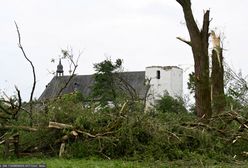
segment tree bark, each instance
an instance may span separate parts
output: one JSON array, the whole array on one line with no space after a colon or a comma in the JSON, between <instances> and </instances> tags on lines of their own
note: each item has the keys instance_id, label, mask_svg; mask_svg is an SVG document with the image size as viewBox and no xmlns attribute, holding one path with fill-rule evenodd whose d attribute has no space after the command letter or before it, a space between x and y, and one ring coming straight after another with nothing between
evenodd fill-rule
<instances>
[{"instance_id":1,"label":"tree bark","mask_svg":"<svg viewBox=\"0 0 248 168\"><path fill-rule=\"evenodd\" d=\"M196 108L197 116L200 118L205 119L203 120L210 118L212 114L211 103L211 94L209 78L209 66L208 49L209 43L208 45L209 33L209 15L210 11L208 10L205 12L203 20L203 25L201 30L199 30L194 18L191 7L191 1L189 0L175 0L182 6L186 23L187 27L190 37L190 42L193 54L194 60L195 79L196 83L195 89Z\"/></svg>"}]
</instances>

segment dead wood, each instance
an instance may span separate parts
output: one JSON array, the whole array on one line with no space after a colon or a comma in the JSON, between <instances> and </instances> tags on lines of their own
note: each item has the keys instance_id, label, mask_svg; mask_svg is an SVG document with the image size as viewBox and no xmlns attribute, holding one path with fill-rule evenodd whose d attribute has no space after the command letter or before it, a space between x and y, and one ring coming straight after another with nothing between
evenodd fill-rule
<instances>
[{"instance_id":1,"label":"dead wood","mask_svg":"<svg viewBox=\"0 0 248 168\"><path fill-rule=\"evenodd\" d=\"M30 104L29 114L30 118L30 126L34 125L33 124L32 121L33 123L33 97L36 85L36 75L35 68L32 61L28 58L24 49L21 42L21 37L19 29L17 24L15 21L15 24L18 36L18 46L21 50L23 55L25 58L30 64L32 68L33 78L33 83L32 90L31 90L29 102Z\"/></svg>"},{"instance_id":2,"label":"dead wood","mask_svg":"<svg viewBox=\"0 0 248 168\"><path fill-rule=\"evenodd\" d=\"M73 126L68 124L66 124L55 122L49 122L49 124L48 128L64 129L67 128L73 128Z\"/></svg>"},{"instance_id":3,"label":"dead wood","mask_svg":"<svg viewBox=\"0 0 248 168\"><path fill-rule=\"evenodd\" d=\"M5 104L7 106L2 106L4 105L0 104L0 110L3 112L0 112L0 118L4 119L6 121L10 119L12 119L17 120L17 116L22 107L22 101L20 93L20 91L15 85L15 89L17 92L17 100L10 98L5 94L6 99L2 99L1 102Z\"/></svg>"},{"instance_id":4,"label":"dead wood","mask_svg":"<svg viewBox=\"0 0 248 168\"><path fill-rule=\"evenodd\" d=\"M64 143L61 143L59 154L59 157L62 157L65 151L65 147L66 143L62 142Z\"/></svg>"},{"instance_id":5,"label":"dead wood","mask_svg":"<svg viewBox=\"0 0 248 168\"><path fill-rule=\"evenodd\" d=\"M204 128L209 131L214 131L219 133L223 135L226 135L226 132L220 129L210 126L210 125L199 122L197 123L186 123L182 124L182 126L193 127L200 128Z\"/></svg>"},{"instance_id":6,"label":"dead wood","mask_svg":"<svg viewBox=\"0 0 248 168\"><path fill-rule=\"evenodd\" d=\"M32 127L26 126L14 126L6 125L1 128L3 129L16 129L21 130L34 132L39 130L37 129Z\"/></svg>"}]
</instances>

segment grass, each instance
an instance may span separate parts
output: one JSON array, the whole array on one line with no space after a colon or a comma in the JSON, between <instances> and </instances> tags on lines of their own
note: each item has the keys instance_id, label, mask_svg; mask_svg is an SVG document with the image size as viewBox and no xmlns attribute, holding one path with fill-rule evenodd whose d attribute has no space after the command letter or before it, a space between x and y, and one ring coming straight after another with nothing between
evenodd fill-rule
<instances>
[{"instance_id":1,"label":"grass","mask_svg":"<svg viewBox=\"0 0 248 168\"><path fill-rule=\"evenodd\" d=\"M140 168L151 167L151 165L146 165L146 163L144 163L133 161L132 162L119 160L114 160L108 161L110 160L89 159L60 159L56 158L46 159L34 159L36 158L29 159L25 158L27 159L10 159L6 160L0 159L0 164L46 164L47 168L85 168L83 167L90 168Z\"/></svg>"},{"instance_id":2,"label":"grass","mask_svg":"<svg viewBox=\"0 0 248 168\"><path fill-rule=\"evenodd\" d=\"M44 158L45 159L37 158L23 158L21 159L8 159L6 160L0 159L0 164L46 164L47 168L85 168L83 167L90 168L158 168L156 167L161 168L191 167L203 167L220 168L224 167L225 168L240 167L240 168L244 167L248 167L248 162L244 161L240 162L228 163L219 163L211 161L202 161L196 160L186 161L180 160L172 162L167 161L167 162L156 161L154 162L143 162L133 161L111 160L102 160L93 158L89 159L72 159Z\"/></svg>"}]
</instances>

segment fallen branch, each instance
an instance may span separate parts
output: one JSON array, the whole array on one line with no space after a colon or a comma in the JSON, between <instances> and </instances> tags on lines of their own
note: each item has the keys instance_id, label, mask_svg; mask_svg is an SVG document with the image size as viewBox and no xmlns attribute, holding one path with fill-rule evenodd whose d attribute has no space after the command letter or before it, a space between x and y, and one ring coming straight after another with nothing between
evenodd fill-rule
<instances>
[{"instance_id":1,"label":"fallen branch","mask_svg":"<svg viewBox=\"0 0 248 168\"><path fill-rule=\"evenodd\" d=\"M67 128L73 128L73 126L68 124L66 124L55 122L49 122L49 124L48 128L64 129Z\"/></svg>"},{"instance_id":2,"label":"fallen branch","mask_svg":"<svg viewBox=\"0 0 248 168\"><path fill-rule=\"evenodd\" d=\"M183 126L198 127L202 127L208 129L206 130L210 130L213 131L211 130L218 132L223 135L227 135L225 134L227 133L222 130L218 129L214 127L208 126L210 125L205 124L198 122L200 123L185 123L181 125Z\"/></svg>"},{"instance_id":3,"label":"fallen branch","mask_svg":"<svg viewBox=\"0 0 248 168\"><path fill-rule=\"evenodd\" d=\"M17 129L27 131L29 131L34 132L39 130L37 129L32 127L26 126L10 126L7 125L2 127L4 129Z\"/></svg>"},{"instance_id":4,"label":"fallen branch","mask_svg":"<svg viewBox=\"0 0 248 168\"><path fill-rule=\"evenodd\" d=\"M96 135L93 135L89 133L83 131L77 130L78 133L84 134L92 138L96 138Z\"/></svg>"},{"instance_id":5,"label":"fallen branch","mask_svg":"<svg viewBox=\"0 0 248 168\"><path fill-rule=\"evenodd\" d=\"M78 133L86 135L92 138L96 138L99 137L104 136L115 133L114 131L110 131L102 133L98 133L94 135L84 131L78 130L72 130L71 133L71 135L76 136L78 136ZM55 122L49 122L49 124L48 128L64 129L73 129L73 126L72 125L66 124Z\"/></svg>"},{"instance_id":6,"label":"fallen branch","mask_svg":"<svg viewBox=\"0 0 248 168\"><path fill-rule=\"evenodd\" d=\"M67 145L63 142L60 147L59 155L60 159L63 155L65 151L65 145Z\"/></svg>"},{"instance_id":7,"label":"fallen branch","mask_svg":"<svg viewBox=\"0 0 248 168\"><path fill-rule=\"evenodd\" d=\"M1 141L0 140L0 145L4 144L5 142L5 140Z\"/></svg>"}]
</instances>

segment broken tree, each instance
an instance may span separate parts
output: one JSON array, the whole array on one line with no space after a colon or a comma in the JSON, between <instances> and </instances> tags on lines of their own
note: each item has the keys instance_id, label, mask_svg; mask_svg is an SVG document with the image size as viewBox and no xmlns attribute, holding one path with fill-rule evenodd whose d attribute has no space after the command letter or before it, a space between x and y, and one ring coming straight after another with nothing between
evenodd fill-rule
<instances>
[{"instance_id":1,"label":"broken tree","mask_svg":"<svg viewBox=\"0 0 248 168\"><path fill-rule=\"evenodd\" d=\"M209 35L209 15L210 11L208 10L204 13L203 24L201 31L198 27L196 23L192 12L191 5L191 1L189 0L175 0L182 6L187 27L190 37L190 41L187 41L181 38L177 38L180 40L186 43L191 46L193 54L194 59L195 81L195 94L196 108L197 116L204 119L204 120L210 118L212 114L211 103L211 93L209 77L209 64L208 49L209 43L208 45Z\"/></svg>"},{"instance_id":2,"label":"broken tree","mask_svg":"<svg viewBox=\"0 0 248 168\"><path fill-rule=\"evenodd\" d=\"M221 45L220 36L217 36L214 31L211 31L212 42L213 46L212 53L212 62L211 81L211 91L212 107L213 113L217 114L224 111L226 104L224 92L224 76L223 57L223 48Z\"/></svg>"}]
</instances>

